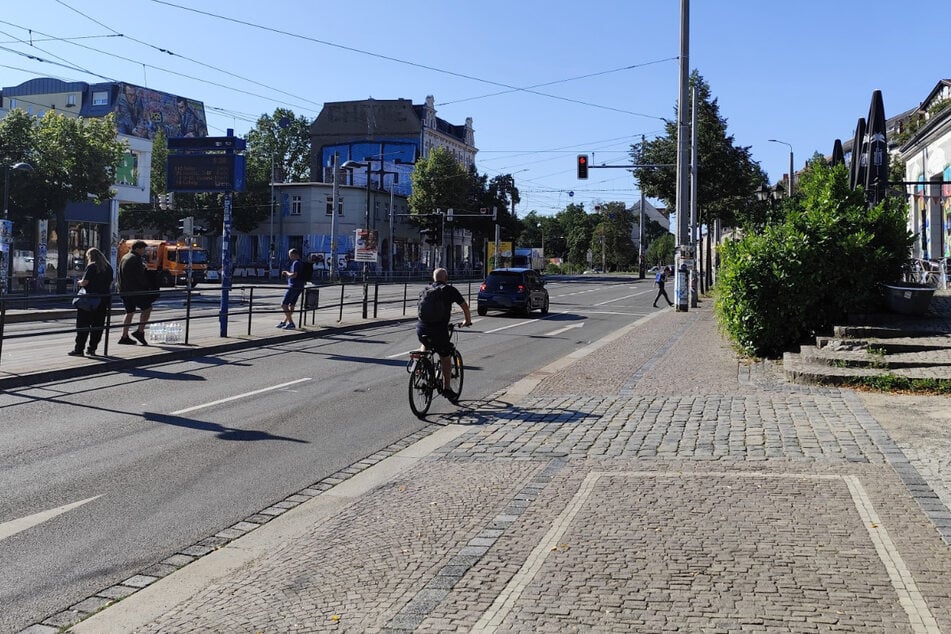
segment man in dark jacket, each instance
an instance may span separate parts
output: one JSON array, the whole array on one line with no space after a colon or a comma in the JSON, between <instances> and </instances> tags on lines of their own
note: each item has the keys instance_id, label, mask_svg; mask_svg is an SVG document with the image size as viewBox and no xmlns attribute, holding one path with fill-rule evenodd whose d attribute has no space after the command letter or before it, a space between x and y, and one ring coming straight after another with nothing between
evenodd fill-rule
<instances>
[{"instance_id":1,"label":"man in dark jacket","mask_svg":"<svg viewBox=\"0 0 951 634\"><path fill-rule=\"evenodd\" d=\"M458 303L464 314L464 326L472 326L470 308L458 289L448 283L448 271L444 268L438 268L434 270L431 288L439 290L437 297L444 304L441 318L436 321L424 321L421 315L416 325L417 337L423 345L422 350L428 345L438 353L440 357L443 381L443 394L453 402L459 396L453 394L450 385L452 356L452 346L449 330L449 325L453 305Z\"/></svg>"},{"instance_id":2,"label":"man in dark jacket","mask_svg":"<svg viewBox=\"0 0 951 634\"><path fill-rule=\"evenodd\" d=\"M150 316L155 295L145 291L153 290L144 259L147 247L144 241L140 240L133 243L131 250L123 256L118 266L117 287L124 306L125 314L122 335L117 343L127 345L135 345L137 339L141 345L148 345L145 335L145 326ZM140 310L138 329L130 334L130 328L136 309Z\"/></svg>"}]
</instances>

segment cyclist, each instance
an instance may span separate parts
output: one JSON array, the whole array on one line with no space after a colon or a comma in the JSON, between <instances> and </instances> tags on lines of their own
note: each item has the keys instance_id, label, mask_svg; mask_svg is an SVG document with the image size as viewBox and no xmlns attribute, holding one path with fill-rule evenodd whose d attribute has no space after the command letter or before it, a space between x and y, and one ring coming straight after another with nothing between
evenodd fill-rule
<instances>
[{"instance_id":1,"label":"cyclist","mask_svg":"<svg viewBox=\"0 0 951 634\"><path fill-rule=\"evenodd\" d=\"M458 290L448 283L448 271L444 268L436 268L433 273L433 283L421 292L418 312L419 316L416 326L417 337L423 345L420 349L425 350L427 344L440 355L443 385L441 393L451 399L457 396L452 393L450 388L452 349L449 328L450 318L453 304L459 304L464 314L464 326L471 326L471 314L468 304ZM428 304L435 301L439 309L434 313Z\"/></svg>"}]
</instances>

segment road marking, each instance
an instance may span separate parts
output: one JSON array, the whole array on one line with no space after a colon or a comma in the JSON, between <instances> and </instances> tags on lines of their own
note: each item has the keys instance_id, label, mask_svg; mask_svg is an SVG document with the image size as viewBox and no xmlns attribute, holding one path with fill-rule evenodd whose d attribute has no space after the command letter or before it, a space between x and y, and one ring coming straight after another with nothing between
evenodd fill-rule
<instances>
[{"instance_id":1,"label":"road marking","mask_svg":"<svg viewBox=\"0 0 951 634\"><path fill-rule=\"evenodd\" d=\"M171 412L170 415L178 415L240 399L249 397L270 391L276 390L300 383L312 380L311 378L304 378L273 386L260 389L207 403L198 405L183 409Z\"/></svg>"},{"instance_id":2,"label":"road marking","mask_svg":"<svg viewBox=\"0 0 951 634\"><path fill-rule=\"evenodd\" d=\"M557 330L547 333L542 336L554 336L562 333L572 329L581 328L584 326L584 322L565 326Z\"/></svg>"},{"instance_id":3,"label":"road marking","mask_svg":"<svg viewBox=\"0 0 951 634\"><path fill-rule=\"evenodd\" d=\"M594 306L599 306L619 301L636 297L654 292L651 290L648 290L640 292L620 297L608 300L594 304Z\"/></svg>"},{"instance_id":4,"label":"road marking","mask_svg":"<svg viewBox=\"0 0 951 634\"><path fill-rule=\"evenodd\" d=\"M509 581L476 624L473 631L492 633L499 629L527 587L541 569L550 553L555 550L577 514L588 501L600 477L665 478L702 478L706 477L840 481L845 484L879 558L886 570L900 606L905 610L912 631L918 634L928 634L941 631L904 560L880 519L871 500L858 477L853 475L711 471L707 472L654 471L604 472L592 471L587 474L576 492L539 542L535 546L518 571Z\"/></svg>"},{"instance_id":5,"label":"road marking","mask_svg":"<svg viewBox=\"0 0 951 634\"><path fill-rule=\"evenodd\" d=\"M102 496L102 494L96 496L21 518L13 520L0 524L0 541L20 532L47 521L57 516L79 507Z\"/></svg>"}]
</instances>

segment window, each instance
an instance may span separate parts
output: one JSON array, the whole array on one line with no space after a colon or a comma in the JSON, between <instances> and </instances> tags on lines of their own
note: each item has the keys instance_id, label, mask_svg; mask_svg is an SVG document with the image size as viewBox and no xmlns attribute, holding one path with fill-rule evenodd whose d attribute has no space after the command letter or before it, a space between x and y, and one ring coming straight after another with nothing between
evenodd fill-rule
<instances>
[{"instance_id":1,"label":"window","mask_svg":"<svg viewBox=\"0 0 951 634\"><path fill-rule=\"evenodd\" d=\"M291 198L291 206L289 215L294 216L298 216L302 215L302 196L298 195L292 195Z\"/></svg>"},{"instance_id":2,"label":"window","mask_svg":"<svg viewBox=\"0 0 951 634\"><path fill-rule=\"evenodd\" d=\"M68 94L66 98L66 105L67 107L71 107L76 105L76 95L74 94Z\"/></svg>"},{"instance_id":3,"label":"window","mask_svg":"<svg viewBox=\"0 0 951 634\"><path fill-rule=\"evenodd\" d=\"M375 221L380 219L380 201L375 201L374 204L374 213L373 217Z\"/></svg>"},{"instance_id":4,"label":"window","mask_svg":"<svg viewBox=\"0 0 951 634\"><path fill-rule=\"evenodd\" d=\"M333 212L332 207L332 196L326 196L326 215L331 216ZM338 208L337 212L338 216L343 216L343 198L339 196L338 201Z\"/></svg>"},{"instance_id":5,"label":"window","mask_svg":"<svg viewBox=\"0 0 951 634\"><path fill-rule=\"evenodd\" d=\"M109 101L109 96L107 91L97 91L93 93L92 102L92 106L101 106L108 105Z\"/></svg>"}]
</instances>

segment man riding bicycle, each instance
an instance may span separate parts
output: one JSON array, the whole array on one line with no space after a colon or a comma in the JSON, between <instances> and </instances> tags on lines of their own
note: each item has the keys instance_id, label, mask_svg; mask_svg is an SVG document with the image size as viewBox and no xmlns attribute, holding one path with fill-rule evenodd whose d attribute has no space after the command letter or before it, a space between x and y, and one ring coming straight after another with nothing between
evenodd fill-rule
<instances>
[{"instance_id":1,"label":"man riding bicycle","mask_svg":"<svg viewBox=\"0 0 951 634\"><path fill-rule=\"evenodd\" d=\"M448 283L448 271L444 268L436 268L433 273L433 283L421 292L418 308L418 320L416 326L417 337L423 345L421 351L428 346L439 354L441 363L443 384L442 393L450 399L458 396L452 394L450 386L452 345L450 337L449 324L453 304L459 304L464 314L464 326L471 326L471 313L467 303L458 289Z\"/></svg>"}]
</instances>

